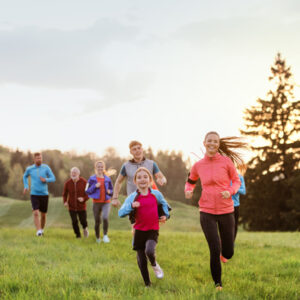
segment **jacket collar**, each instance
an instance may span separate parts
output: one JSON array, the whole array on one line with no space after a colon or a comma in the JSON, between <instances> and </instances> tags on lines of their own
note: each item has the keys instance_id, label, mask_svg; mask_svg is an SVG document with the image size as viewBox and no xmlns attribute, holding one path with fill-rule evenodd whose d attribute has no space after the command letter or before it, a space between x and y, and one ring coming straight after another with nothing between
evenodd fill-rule
<instances>
[{"instance_id":1,"label":"jacket collar","mask_svg":"<svg viewBox=\"0 0 300 300\"><path fill-rule=\"evenodd\" d=\"M220 159L222 155L221 154L217 152L214 156L211 156L211 157L205 154L204 159L207 161L215 161Z\"/></svg>"}]
</instances>

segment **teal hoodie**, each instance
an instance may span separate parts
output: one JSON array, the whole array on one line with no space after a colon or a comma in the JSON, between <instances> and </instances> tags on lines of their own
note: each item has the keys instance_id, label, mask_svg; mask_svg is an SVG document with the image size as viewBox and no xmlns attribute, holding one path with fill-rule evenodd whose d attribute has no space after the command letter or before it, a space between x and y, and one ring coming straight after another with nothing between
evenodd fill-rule
<instances>
[{"instance_id":1,"label":"teal hoodie","mask_svg":"<svg viewBox=\"0 0 300 300\"><path fill-rule=\"evenodd\" d=\"M55 177L51 169L48 165L44 164L42 164L38 166L34 164L27 168L23 176L23 178L24 188L28 189L29 188L28 181L28 176L32 177L31 178L31 190L30 194L33 195L48 195L48 185L47 183L51 182L55 182ZM40 179L40 176L46 179L46 182L42 182Z\"/></svg>"}]
</instances>

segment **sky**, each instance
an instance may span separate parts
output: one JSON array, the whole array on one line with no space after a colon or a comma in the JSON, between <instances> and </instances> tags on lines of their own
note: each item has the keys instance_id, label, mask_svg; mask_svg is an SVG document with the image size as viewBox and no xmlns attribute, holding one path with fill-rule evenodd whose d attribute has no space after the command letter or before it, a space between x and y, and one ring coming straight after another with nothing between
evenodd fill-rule
<instances>
[{"instance_id":1,"label":"sky","mask_svg":"<svg viewBox=\"0 0 300 300\"><path fill-rule=\"evenodd\" d=\"M191 151L201 155L202 143L205 133L212 130L217 131L222 136L240 135L239 129L243 128L244 110L255 104L257 97L265 98L270 87L268 79L276 55L279 51L290 66L296 83L295 95L300 97L300 2L296 0L209 0L179 0L150 1L140 0L80 1L76 0L26 1L18 0L0 1L0 144L15 149L37 151L45 149L56 149L81 153L93 152L101 156L107 147L114 147L121 156L128 156L128 145L131 140L140 140L146 148L182 151L185 157L193 157Z\"/></svg>"}]
</instances>

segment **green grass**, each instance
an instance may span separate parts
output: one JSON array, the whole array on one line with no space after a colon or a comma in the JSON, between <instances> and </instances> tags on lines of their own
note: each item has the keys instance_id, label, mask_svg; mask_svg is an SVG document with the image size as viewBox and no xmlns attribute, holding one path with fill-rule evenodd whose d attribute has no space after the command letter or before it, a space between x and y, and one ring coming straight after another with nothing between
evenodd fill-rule
<instances>
[{"instance_id":1,"label":"green grass","mask_svg":"<svg viewBox=\"0 0 300 300\"><path fill-rule=\"evenodd\" d=\"M165 278L161 280L155 278L151 269L150 272L153 285L148 289L144 287L136 262L135 252L131 250L132 234L126 229L130 228L127 219L117 219L113 209L110 225L111 244L96 244L92 231L93 221L89 219L91 235L88 239L75 239L71 228L69 216L58 200L52 199L49 209L49 223L43 238L36 237L31 218L30 202L22 203L3 198L0 201L0 299L161 299L300 299L300 233L257 233L239 232L233 259L223 267L223 282L224 288L221 293L216 293L210 273L208 247L200 228L197 209L172 202L174 209L170 223L161 229L157 251L157 259L165 272Z\"/></svg>"}]
</instances>

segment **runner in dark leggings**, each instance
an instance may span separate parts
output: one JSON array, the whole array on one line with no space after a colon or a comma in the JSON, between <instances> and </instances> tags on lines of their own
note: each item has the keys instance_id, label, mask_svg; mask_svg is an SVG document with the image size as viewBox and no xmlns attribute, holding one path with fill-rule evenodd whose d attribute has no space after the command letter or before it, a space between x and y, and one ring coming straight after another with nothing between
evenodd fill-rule
<instances>
[{"instance_id":1,"label":"runner in dark leggings","mask_svg":"<svg viewBox=\"0 0 300 300\"><path fill-rule=\"evenodd\" d=\"M216 132L210 132L205 135L204 144L206 150L205 157L194 164L189 175L185 188L185 194L187 199L191 199L196 182L200 177L202 188L201 197L199 201L200 213L200 222L210 250L210 259L211 273L217 290L222 290L221 271L221 266L220 259L224 262L232 257L234 252L233 244L234 242L234 213L233 202L231 196L237 192L241 184L236 170L233 161L238 165L244 165L243 161L237 153L231 150L231 148L245 148L246 144L240 141L236 141L237 137L222 138L222 140Z\"/></svg>"}]
</instances>

